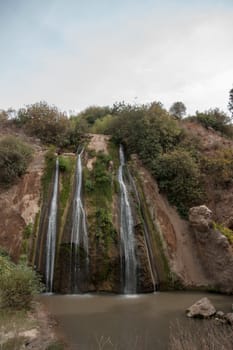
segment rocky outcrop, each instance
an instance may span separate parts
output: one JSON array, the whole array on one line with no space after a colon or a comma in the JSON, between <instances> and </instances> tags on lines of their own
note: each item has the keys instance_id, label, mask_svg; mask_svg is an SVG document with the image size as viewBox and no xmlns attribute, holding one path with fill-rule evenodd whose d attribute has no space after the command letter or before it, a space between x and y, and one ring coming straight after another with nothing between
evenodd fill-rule
<instances>
[{"instance_id":1,"label":"rocky outcrop","mask_svg":"<svg viewBox=\"0 0 233 350\"><path fill-rule=\"evenodd\" d=\"M221 323L228 324L232 326L233 326L233 313L231 312L225 313L221 311L216 311L215 307L207 297L204 297L195 303L186 310L186 316L192 318L209 318L214 317L216 321L220 321Z\"/></svg>"},{"instance_id":2,"label":"rocky outcrop","mask_svg":"<svg viewBox=\"0 0 233 350\"><path fill-rule=\"evenodd\" d=\"M194 234L200 261L201 261L210 282L210 286L222 292L233 293L233 257L232 248L227 239L221 232L214 228L212 221L212 213L206 206L202 205L203 206L194 207L190 209L189 216L190 225Z\"/></svg>"},{"instance_id":3,"label":"rocky outcrop","mask_svg":"<svg viewBox=\"0 0 233 350\"><path fill-rule=\"evenodd\" d=\"M196 231L205 233L206 232L211 228L212 222L211 217L212 219L212 213L205 205L201 205L201 206L191 208L189 212L189 220L192 226Z\"/></svg>"},{"instance_id":4,"label":"rocky outcrop","mask_svg":"<svg viewBox=\"0 0 233 350\"><path fill-rule=\"evenodd\" d=\"M188 317L207 318L211 317L212 316L216 313L216 309L207 297L204 297L188 308L186 311Z\"/></svg>"}]
</instances>

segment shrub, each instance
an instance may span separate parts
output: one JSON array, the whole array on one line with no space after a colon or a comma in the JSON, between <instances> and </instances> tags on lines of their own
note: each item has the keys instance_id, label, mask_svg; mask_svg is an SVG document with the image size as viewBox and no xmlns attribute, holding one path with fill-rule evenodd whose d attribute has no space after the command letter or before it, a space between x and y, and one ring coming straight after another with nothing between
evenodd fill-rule
<instances>
[{"instance_id":1,"label":"shrub","mask_svg":"<svg viewBox=\"0 0 233 350\"><path fill-rule=\"evenodd\" d=\"M191 119L196 120L206 128L210 127L217 131L218 131L226 135L226 136L233 137L233 129L231 123L231 118L224 112L216 108L217 109L211 109L205 112L201 113L197 112L196 115Z\"/></svg>"},{"instance_id":2,"label":"shrub","mask_svg":"<svg viewBox=\"0 0 233 350\"><path fill-rule=\"evenodd\" d=\"M216 223L214 223L214 228L219 231L220 231L222 235L223 235L228 239L229 243L233 245L233 231L230 229L220 224Z\"/></svg>"},{"instance_id":3,"label":"shrub","mask_svg":"<svg viewBox=\"0 0 233 350\"><path fill-rule=\"evenodd\" d=\"M0 167L1 171L0 174L0 185L6 186L11 184L19 177L24 174L27 168L28 164L31 159L32 151L31 147L20 140L16 139L12 136L6 136L0 140Z\"/></svg>"},{"instance_id":4,"label":"shrub","mask_svg":"<svg viewBox=\"0 0 233 350\"><path fill-rule=\"evenodd\" d=\"M66 172L70 171L71 167L71 163L70 159L62 156L60 156L59 159L59 167L60 171L65 172Z\"/></svg>"},{"instance_id":5,"label":"shrub","mask_svg":"<svg viewBox=\"0 0 233 350\"><path fill-rule=\"evenodd\" d=\"M3 307L20 309L29 307L34 295L38 293L41 289L40 281L38 277L34 271L29 267L23 264L19 265L15 265L7 259L0 257L0 275L0 294L1 306Z\"/></svg>"},{"instance_id":6,"label":"shrub","mask_svg":"<svg viewBox=\"0 0 233 350\"><path fill-rule=\"evenodd\" d=\"M233 153L232 149L221 149L223 150L218 150L213 157L203 157L201 161L201 169L203 173L207 176L208 176L207 180L208 182L210 177L214 183L214 185L219 187L221 188L225 188L230 184L232 184L233 174Z\"/></svg>"},{"instance_id":7,"label":"shrub","mask_svg":"<svg viewBox=\"0 0 233 350\"><path fill-rule=\"evenodd\" d=\"M67 142L67 134L69 130L69 121L65 114L60 112L55 106L50 106L45 102L40 102L28 106L18 111L18 117L17 121L20 126L24 126L25 129L30 135L38 137L41 141L47 144L55 144L61 146Z\"/></svg>"},{"instance_id":8,"label":"shrub","mask_svg":"<svg viewBox=\"0 0 233 350\"><path fill-rule=\"evenodd\" d=\"M200 182L200 174L198 166L188 152L184 150L174 150L174 151L161 155L152 165L154 175L155 175L159 183L159 186L162 191L166 192L168 198L172 204L176 205L179 211L182 216L186 216L189 208L194 205L198 204L201 198L202 194Z\"/></svg>"}]
</instances>

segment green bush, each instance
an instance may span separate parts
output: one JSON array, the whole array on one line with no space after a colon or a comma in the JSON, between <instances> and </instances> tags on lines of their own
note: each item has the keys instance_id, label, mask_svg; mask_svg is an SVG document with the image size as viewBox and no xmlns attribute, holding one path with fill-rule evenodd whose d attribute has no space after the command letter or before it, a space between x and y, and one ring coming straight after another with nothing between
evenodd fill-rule
<instances>
[{"instance_id":1,"label":"green bush","mask_svg":"<svg viewBox=\"0 0 233 350\"><path fill-rule=\"evenodd\" d=\"M8 186L13 183L16 179L24 174L27 168L28 164L31 159L32 151L31 147L20 140L15 138L12 136L6 136L0 140L0 170L1 168L0 177L0 185L4 186Z\"/></svg>"},{"instance_id":2,"label":"green bush","mask_svg":"<svg viewBox=\"0 0 233 350\"><path fill-rule=\"evenodd\" d=\"M8 258L0 256L0 298L1 306L5 308L15 308L20 309L25 308L29 308L34 295L38 293L41 289L41 284L39 279L36 273L29 267L23 264L17 265L13 264Z\"/></svg>"},{"instance_id":3,"label":"green bush","mask_svg":"<svg viewBox=\"0 0 233 350\"><path fill-rule=\"evenodd\" d=\"M40 102L28 106L19 110L17 117L17 122L19 126L23 126L26 132L31 135L39 138L43 142L47 144L54 144L58 146L62 146L68 142L67 137L68 132L69 134L69 121L65 114L60 112L57 107L53 106L49 106L46 102Z\"/></svg>"},{"instance_id":4,"label":"green bush","mask_svg":"<svg viewBox=\"0 0 233 350\"><path fill-rule=\"evenodd\" d=\"M232 184L233 178L233 153L232 149L221 149L223 150L219 150L211 157L203 157L201 160L201 169L203 173L207 176L207 181L211 180L214 184L217 187L221 188L225 188L229 185Z\"/></svg>"},{"instance_id":5,"label":"green bush","mask_svg":"<svg viewBox=\"0 0 233 350\"><path fill-rule=\"evenodd\" d=\"M217 109L211 109L207 111L202 113L198 112L196 114L192 119L197 121L201 124L206 128L210 127L217 131L221 132L227 136L232 138L233 136L233 128L231 122L231 118L224 112L216 108Z\"/></svg>"},{"instance_id":6,"label":"green bush","mask_svg":"<svg viewBox=\"0 0 233 350\"><path fill-rule=\"evenodd\" d=\"M184 150L174 150L174 151L161 155L153 164L153 172L157 179L158 180L160 189L166 193L170 202L175 205L176 205L179 211L182 216L186 216L189 208L194 205L199 204L202 194L200 180L200 174L198 166L188 152Z\"/></svg>"},{"instance_id":7,"label":"green bush","mask_svg":"<svg viewBox=\"0 0 233 350\"><path fill-rule=\"evenodd\" d=\"M59 167L60 171L65 172L66 172L70 171L71 167L71 162L69 158L62 156L60 156L59 159Z\"/></svg>"}]
</instances>

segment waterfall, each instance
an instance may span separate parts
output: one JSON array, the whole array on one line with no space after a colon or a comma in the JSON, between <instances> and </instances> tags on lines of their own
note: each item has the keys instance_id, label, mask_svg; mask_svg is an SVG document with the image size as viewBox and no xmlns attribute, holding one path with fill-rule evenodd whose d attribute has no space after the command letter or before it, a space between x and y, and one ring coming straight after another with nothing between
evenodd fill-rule
<instances>
[{"instance_id":1,"label":"waterfall","mask_svg":"<svg viewBox=\"0 0 233 350\"><path fill-rule=\"evenodd\" d=\"M83 150L78 154L77 160L75 180L75 187L76 187L73 207L72 220L71 243L71 268L73 268L73 274L74 292L79 292L80 290L78 284L80 277L79 275L82 269L83 271L87 276L89 262L88 255L88 237L86 221L86 217L85 210L83 205L81 196L82 184L82 162L81 158Z\"/></svg>"},{"instance_id":2,"label":"waterfall","mask_svg":"<svg viewBox=\"0 0 233 350\"><path fill-rule=\"evenodd\" d=\"M148 266L150 271L151 279L153 286L154 293L157 290L158 286L158 276L157 271L155 265L152 249L151 247L152 245L150 238L149 232L145 219L144 220L143 210L141 206L141 202L139 194L134 179L130 173L129 175L130 179L130 183L131 183L134 190L135 196L136 196L137 204L142 216L142 222L144 231L145 239L146 255L147 253Z\"/></svg>"},{"instance_id":3,"label":"waterfall","mask_svg":"<svg viewBox=\"0 0 233 350\"><path fill-rule=\"evenodd\" d=\"M123 178L123 175L125 163L124 155L122 145L120 145L119 156L120 154L120 163L118 175L118 179L120 187L120 196L121 194L120 203L120 224L121 246L121 265L124 278L124 294L132 294L136 293L136 289L137 281L136 277L137 269L137 262L135 252L134 224L133 219L130 203L129 196L126 185Z\"/></svg>"},{"instance_id":4,"label":"waterfall","mask_svg":"<svg viewBox=\"0 0 233 350\"><path fill-rule=\"evenodd\" d=\"M53 193L52 198L49 215L48 228L47 232L46 253L46 288L48 292L52 292L53 286L54 268L55 258L56 244L57 222L57 206L59 179L59 160L57 156L56 163L56 169L54 183Z\"/></svg>"}]
</instances>

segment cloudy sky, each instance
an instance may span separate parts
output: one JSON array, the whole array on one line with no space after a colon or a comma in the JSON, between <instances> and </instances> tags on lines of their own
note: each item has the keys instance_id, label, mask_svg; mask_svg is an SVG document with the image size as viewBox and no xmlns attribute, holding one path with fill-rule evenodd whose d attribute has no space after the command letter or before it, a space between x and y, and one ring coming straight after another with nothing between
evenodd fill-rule
<instances>
[{"instance_id":1,"label":"cloudy sky","mask_svg":"<svg viewBox=\"0 0 233 350\"><path fill-rule=\"evenodd\" d=\"M0 109L9 107L18 108L42 100L56 105L63 110L80 110L90 105L105 105L122 100L133 103L160 101L168 108L174 101L182 100L186 105L189 113L215 107L227 110L228 94L233 84L233 0L67 0L0 0Z\"/></svg>"}]
</instances>

